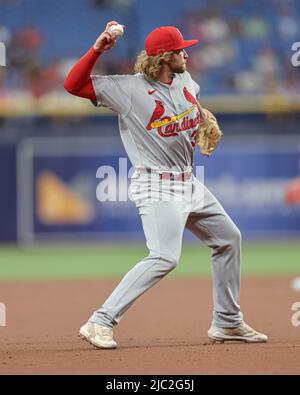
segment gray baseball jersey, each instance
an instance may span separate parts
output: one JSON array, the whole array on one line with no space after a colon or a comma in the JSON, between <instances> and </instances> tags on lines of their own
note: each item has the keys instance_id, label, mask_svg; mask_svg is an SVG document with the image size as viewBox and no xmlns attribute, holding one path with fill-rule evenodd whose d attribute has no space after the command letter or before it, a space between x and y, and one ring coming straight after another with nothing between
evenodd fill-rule
<instances>
[{"instance_id":1,"label":"gray baseball jersey","mask_svg":"<svg viewBox=\"0 0 300 395\"><path fill-rule=\"evenodd\" d=\"M92 76L93 84L99 106L106 106L118 113L120 134L125 148L130 160L136 168L143 167L160 170L184 171L192 167L194 150L196 143L196 130L200 120L200 116L196 102L196 98L199 94L200 89L198 84L193 80L187 71L182 74L176 74L171 85L145 78L142 74L106 76Z\"/></svg>"}]
</instances>

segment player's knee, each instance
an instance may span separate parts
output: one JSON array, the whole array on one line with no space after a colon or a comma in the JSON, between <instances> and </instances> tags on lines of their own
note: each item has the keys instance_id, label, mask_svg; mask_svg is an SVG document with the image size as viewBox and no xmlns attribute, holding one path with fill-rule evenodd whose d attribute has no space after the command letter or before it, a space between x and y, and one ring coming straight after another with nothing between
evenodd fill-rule
<instances>
[{"instance_id":1,"label":"player's knee","mask_svg":"<svg viewBox=\"0 0 300 395\"><path fill-rule=\"evenodd\" d=\"M160 260L162 265L165 267L167 273L173 270L177 267L179 259L180 258L176 259L178 258L174 256L161 256Z\"/></svg>"},{"instance_id":2,"label":"player's knee","mask_svg":"<svg viewBox=\"0 0 300 395\"><path fill-rule=\"evenodd\" d=\"M235 226L231 229L230 241L231 246L238 246L238 248L241 244L242 236L240 230Z\"/></svg>"},{"instance_id":3,"label":"player's knee","mask_svg":"<svg viewBox=\"0 0 300 395\"><path fill-rule=\"evenodd\" d=\"M240 230L234 225L230 228L230 230L227 229L226 235L224 235L224 237L220 239L218 244L215 250L220 253L224 251L225 250L231 249L236 250L234 249L239 249L241 245L241 240L242 238Z\"/></svg>"},{"instance_id":4,"label":"player's knee","mask_svg":"<svg viewBox=\"0 0 300 395\"><path fill-rule=\"evenodd\" d=\"M173 270L177 267L179 261L179 257L172 256L166 255L161 255L157 257L157 262L162 270L166 272L167 273Z\"/></svg>"},{"instance_id":5,"label":"player's knee","mask_svg":"<svg viewBox=\"0 0 300 395\"><path fill-rule=\"evenodd\" d=\"M242 236L241 232L237 226L234 226L232 229L231 233L231 237L232 243L240 244L242 240Z\"/></svg>"},{"instance_id":6,"label":"player's knee","mask_svg":"<svg viewBox=\"0 0 300 395\"><path fill-rule=\"evenodd\" d=\"M169 272L170 271L174 270L177 266L179 261L179 259L173 258L171 260L170 258L167 262L169 263L167 263L169 268Z\"/></svg>"}]
</instances>

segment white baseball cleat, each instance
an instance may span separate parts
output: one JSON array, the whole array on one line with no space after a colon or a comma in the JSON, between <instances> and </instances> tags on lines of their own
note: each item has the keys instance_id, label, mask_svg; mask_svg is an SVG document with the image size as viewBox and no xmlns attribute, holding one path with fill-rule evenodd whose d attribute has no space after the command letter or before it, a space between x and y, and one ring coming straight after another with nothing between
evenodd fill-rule
<instances>
[{"instance_id":1,"label":"white baseball cleat","mask_svg":"<svg viewBox=\"0 0 300 395\"><path fill-rule=\"evenodd\" d=\"M262 343L267 342L268 338L267 335L261 333L256 331L248 325L243 321L240 326L233 328L220 328L212 325L208 331L208 336L211 340L216 341L222 342L229 341L240 341L248 343Z\"/></svg>"},{"instance_id":2,"label":"white baseball cleat","mask_svg":"<svg viewBox=\"0 0 300 395\"><path fill-rule=\"evenodd\" d=\"M108 349L112 349L117 347L117 343L113 339L113 330L105 326L94 323L88 322L80 328L79 335L81 338L87 341L91 344L98 348Z\"/></svg>"}]
</instances>

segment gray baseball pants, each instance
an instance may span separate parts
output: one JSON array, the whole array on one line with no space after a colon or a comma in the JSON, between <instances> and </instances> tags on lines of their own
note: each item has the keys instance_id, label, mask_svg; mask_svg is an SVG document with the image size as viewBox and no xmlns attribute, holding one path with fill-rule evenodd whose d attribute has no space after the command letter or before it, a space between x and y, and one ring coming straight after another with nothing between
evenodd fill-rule
<instances>
[{"instance_id":1,"label":"gray baseball pants","mask_svg":"<svg viewBox=\"0 0 300 395\"><path fill-rule=\"evenodd\" d=\"M131 192L141 217L149 255L134 266L124 277L99 310L95 311L89 321L110 327L119 323L122 317L136 299L153 286L177 266L180 258L184 228L187 228L210 248L212 253L213 305L213 324L218 327L237 327L243 319L239 304L241 245L241 236L240 232L218 201L208 190L205 186L194 177L187 181L164 181L152 176L151 183L149 181L149 175L136 170L131 183Z\"/></svg>"}]
</instances>

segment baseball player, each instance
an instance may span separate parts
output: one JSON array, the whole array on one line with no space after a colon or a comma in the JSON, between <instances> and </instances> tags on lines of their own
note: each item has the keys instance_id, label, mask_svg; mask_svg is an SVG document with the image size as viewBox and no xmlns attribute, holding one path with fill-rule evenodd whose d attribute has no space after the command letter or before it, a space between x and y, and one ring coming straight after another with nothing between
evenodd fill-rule
<instances>
[{"instance_id":1,"label":"baseball player","mask_svg":"<svg viewBox=\"0 0 300 395\"><path fill-rule=\"evenodd\" d=\"M207 336L214 341L234 340L255 343L267 341L267 336L256 331L245 323L239 304L241 237L240 232L216 199L193 174L193 155L203 117L202 108L198 102L200 88L187 71L187 54L185 49L197 44L198 40L185 40L179 30L172 26L159 27L149 33L145 41L145 50L137 57L134 75L111 75L107 76L91 75L96 61L116 44L118 30L116 21L110 21L90 50L74 65L65 82L65 88L70 94L89 99L97 106L106 106L118 113L120 134L127 153L135 169L131 182L132 195L141 217L149 255L138 263L128 272L105 302L80 329L80 336L98 348L116 348L117 344L113 338L113 326L117 324L135 300L177 266L181 253L183 233L185 226L207 245L212 251L213 300L214 306L212 323ZM209 142L207 155L213 151ZM211 115L209 119L213 122L215 118Z\"/></svg>"}]
</instances>

